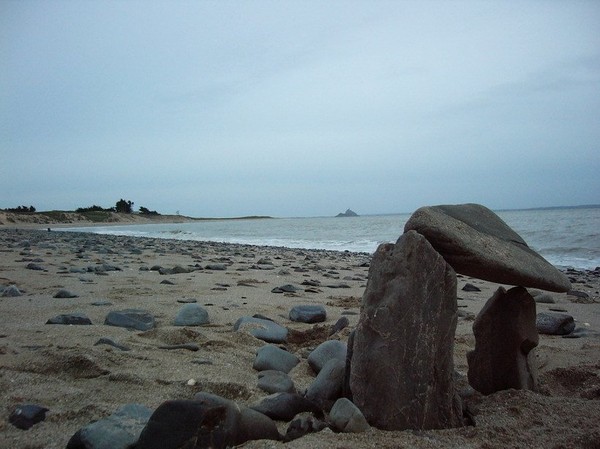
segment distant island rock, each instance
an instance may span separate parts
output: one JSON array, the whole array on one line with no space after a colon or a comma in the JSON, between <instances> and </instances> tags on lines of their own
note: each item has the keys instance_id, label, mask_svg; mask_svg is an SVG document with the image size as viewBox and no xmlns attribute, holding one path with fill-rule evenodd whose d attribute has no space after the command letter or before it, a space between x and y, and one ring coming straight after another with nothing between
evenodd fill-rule
<instances>
[{"instance_id":1,"label":"distant island rock","mask_svg":"<svg viewBox=\"0 0 600 449\"><path fill-rule=\"evenodd\" d=\"M358 214L350 209L347 209L345 212L337 214L336 218L337 217L357 217L358 215Z\"/></svg>"}]
</instances>

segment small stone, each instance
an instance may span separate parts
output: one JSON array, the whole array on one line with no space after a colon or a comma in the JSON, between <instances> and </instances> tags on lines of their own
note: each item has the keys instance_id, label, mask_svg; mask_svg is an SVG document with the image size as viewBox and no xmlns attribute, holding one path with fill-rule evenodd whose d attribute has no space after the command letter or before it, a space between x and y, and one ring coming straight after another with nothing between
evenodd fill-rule
<instances>
[{"instance_id":1,"label":"small stone","mask_svg":"<svg viewBox=\"0 0 600 449\"><path fill-rule=\"evenodd\" d=\"M333 359L345 361L347 354L347 345L345 342L337 340L327 340L315 348L309 355L307 359L309 366L318 374L328 361Z\"/></svg>"},{"instance_id":2,"label":"small stone","mask_svg":"<svg viewBox=\"0 0 600 449\"><path fill-rule=\"evenodd\" d=\"M66 289L61 289L52 297L57 298L74 298L78 297L78 295Z\"/></svg>"},{"instance_id":3,"label":"small stone","mask_svg":"<svg viewBox=\"0 0 600 449\"><path fill-rule=\"evenodd\" d=\"M536 321L536 327L539 333L550 335L566 335L572 332L575 328L574 318L570 315L563 313L541 312L537 314Z\"/></svg>"},{"instance_id":4,"label":"small stone","mask_svg":"<svg viewBox=\"0 0 600 449\"><path fill-rule=\"evenodd\" d=\"M265 345L258 350L253 366L254 369L258 371L269 370L277 370L288 374L300 361L297 357L289 352L274 345Z\"/></svg>"},{"instance_id":5,"label":"small stone","mask_svg":"<svg viewBox=\"0 0 600 449\"><path fill-rule=\"evenodd\" d=\"M91 325L92 323L90 319L84 314L80 313L72 313L70 314L62 314L54 317L48 320L45 324L73 325Z\"/></svg>"},{"instance_id":6,"label":"small stone","mask_svg":"<svg viewBox=\"0 0 600 449\"><path fill-rule=\"evenodd\" d=\"M147 423L152 414L152 410L140 404L126 404L110 416L91 423L78 430L71 438L65 448L70 449L127 449L133 446L137 442L142 430Z\"/></svg>"},{"instance_id":7,"label":"small stone","mask_svg":"<svg viewBox=\"0 0 600 449\"><path fill-rule=\"evenodd\" d=\"M296 389L292 380L286 373L276 370L265 370L258 373L258 388L270 394L280 392L295 393Z\"/></svg>"},{"instance_id":8,"label":"small stone","mask_svg":"<svg viewBox=\"0 0 600 449\"><path fill-rule=\"evenodd\" d=\"M189 303L181 307L175 318L174 323L175 326L199 326L209 324L209 316L208 311L201 306L195 303Z\"/></svg>"},{"instance_id":9,"label":"small stone","mask_svg":"<svg viewBox=\"0 0 600 449\"><path fill-rule=\"evenodd\" d=\"M106 318L104 324L114 326L145 331L154 328L155 324L155 320L153 315L146 311L138 309L126 309L119 311L110 311Z\"/></svg>"},{"instance_id":10,"label":"small stone","mask_svg":"<svg viewBox=\"0 0 600 449\"><path fill-rule=\"evenodd\" d=\"M470 283L466 283L462 288L462 291L471 292L480 292L481 290L481 289L474 285Z\"/></svg>"},{"instance_id":11,"label":"small stone","mask_svg":"<svg viewBox=\"0 0 600 449\"><path fill-rule=\"evenodd\" d=\"M289 315L290 320L296 322L311 323L315 323L322 322L326 320L327 316L325 308L321 305L299 305L295 306L290 310Z\"/></svg>"},{"instance_id":12,"label":"small stone","mask_svg":"<svg viewBox=\"0 0 600 449\"><path fill-rule=\"evenodd\" d=\"M20 404L11 413L9 417L9 422L21 430L28 430L34 425L45 420L45 413L50 409L34 404Z\"/></svg>"},{"instance_id":13,"label":"small stone","mask_svg":"<svg viewBox=\"0 0 600 449\"><path fill-rule=\"evenodd\" d=\"M234 325L233 331L245 331L257 338L269 343L282 343L286 341L288 333L288 329L272 321L267 319L245 316L238 319Z\"/></svg>"},{"instance_id":14,"label":"small stone","mask_svg":"<svg viewBox=\"0 0 600 449\"><path fill-rule=\"evenodd\" d=\"M348 432L357 433L367 431L370 427L363 414L351 401L346 398L339 398L334 404L329 413L329 417L336 429L341 432Z\"/></svg>"},{"instance_id":15,"label":"small stone","mask_svg":"<svg viewBox=\"0 0 600 449\"><path fill-rule=\"evenodd\" d=\"M10 285L10 286L3 288L1 296L4 297L17 297L22 296L22 294L20 290L14 285Z\"/></svg>"}]
</instances>

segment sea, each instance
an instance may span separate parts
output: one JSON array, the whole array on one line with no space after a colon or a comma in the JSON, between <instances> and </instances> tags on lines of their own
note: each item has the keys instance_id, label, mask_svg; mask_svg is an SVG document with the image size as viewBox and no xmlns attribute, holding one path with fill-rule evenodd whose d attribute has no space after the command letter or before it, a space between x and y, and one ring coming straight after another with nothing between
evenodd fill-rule
<instances>
[{"instance_id":1,"label":"sea","mask_svg":"<svg viewBox=\"0 0 600 449\"><path fill-rule=\"evenodd\" d=\"M373 253L380 243L395 242L402 233L410 213L378 215L365 215L354 217L324 217L206 220L173 224L155 224L69 228L62 230L104 234L198 241L205 241L281 247ZM554 265L561 268L594 269L600 266L600 207L578 207L574 208L558 208L494 211L525 240L527 244Z\"/></svg>"}]
</instances>

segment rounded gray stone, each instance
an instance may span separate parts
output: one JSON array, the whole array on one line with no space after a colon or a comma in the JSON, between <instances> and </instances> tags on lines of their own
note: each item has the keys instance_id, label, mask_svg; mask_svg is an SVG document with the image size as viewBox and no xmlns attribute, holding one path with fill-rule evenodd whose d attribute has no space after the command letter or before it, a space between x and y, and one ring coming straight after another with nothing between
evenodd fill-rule
<instances>
[{"instance_id":1,"label":"rounded gray stone","mask_svg":"<svg viewBox=\"0 0 600 449\"><path fill-rule=\"evenodd\" d=\"M299 305L295 306L290 310L289 315L290 320L296 322L311 323L315 323L322 322L326 320L327 316L325 308L321 305Z\"/></svg>"},{"instance_id":2,"label":"rounded gray stone","mask_svg":"<svg viewBox=\"0 0 600 449\"><path fill-rule=\"evenodd\" d=\"M258 349L256 357L253 366L254 369L258 371L271 370L275 370L287 373L297 365L300 361L297 356L289 352L274 345L266 345Z\"/></svg>"},{"instance_id":3,"label":"rounded gray stone","mask_svg":"<svg viewBox=\"0 0 600 449\"><path fill-rule=\"evenodd\" d=\"M174 320L174 326L197 326L204 325L209 323L209 315L207 310L201 306L195 303L189 303L181 307L176 316Z\"/></svg>"}]
</instances>

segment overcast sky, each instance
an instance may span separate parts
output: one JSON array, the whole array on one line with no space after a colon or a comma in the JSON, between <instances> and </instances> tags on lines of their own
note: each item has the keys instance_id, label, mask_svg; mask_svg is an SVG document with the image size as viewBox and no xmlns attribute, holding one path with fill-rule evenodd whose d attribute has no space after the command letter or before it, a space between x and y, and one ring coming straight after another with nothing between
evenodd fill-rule
<instances>
[{"instance_id":1,"label":"overcast sky","mask_svg":"<svg viewBox=\"0 0 600 449\"><path fill-rule=\"evenodd\" d=\"M33 205L39 210L73 209L94 204L110 208L121 198L163 213L226 217L259 214L283 217L334 215L350 207L360 214L410 212L423 205L476 202L495 209L600 203L600 2L596 1L126 1L0 1L0 208Z\"/></svg>"}]
</instances>

